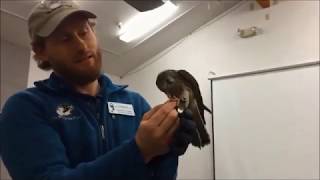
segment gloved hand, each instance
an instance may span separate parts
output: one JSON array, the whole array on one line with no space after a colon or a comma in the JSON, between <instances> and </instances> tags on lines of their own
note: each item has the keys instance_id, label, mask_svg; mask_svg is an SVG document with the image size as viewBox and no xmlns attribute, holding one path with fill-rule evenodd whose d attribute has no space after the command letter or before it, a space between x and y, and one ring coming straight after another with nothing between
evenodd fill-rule
<instances>
[{"instance_id":1,"label":"gloved hand","mask_svg":"<svg viewBox=\"0 0 320 180\"><path fill-rule=\"evenodd\" d=\"M175 154L179 156L184 154L186 151L194 136L196 132L196 125L194 121L192 119L192 113L190 109L185 109L184 112L178 115L180 119L180 124L173 137L171 143L170 148L171 146L171 151Z\"/></svg>"}]
</instances>

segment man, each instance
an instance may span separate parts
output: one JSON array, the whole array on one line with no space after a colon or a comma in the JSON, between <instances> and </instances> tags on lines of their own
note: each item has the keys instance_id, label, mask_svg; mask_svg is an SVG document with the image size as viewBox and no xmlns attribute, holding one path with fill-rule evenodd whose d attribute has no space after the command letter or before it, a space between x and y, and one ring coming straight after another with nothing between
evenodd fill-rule
<instances>
[{"instance_id":1,"label":"man","mask_svg":"<svg viewBox=\"0 0 320 180\"><path fill-rule=\"evenodd\" d=\"M4 107L0 123L1 152L3 160L13 179L18 180L94 180L125 179L135 180L152 179L176 179L176 174L179 154L183 154L189 142L184 143L182 153L173 153L170 143L179 125L175 101L168 101L151 109L145 99L136 93L126 90L126 86L120 86L113 84L109 78L100 74L101 64L101 54L94 31L92 19L96 18L95 14L80 9L72 2L57 2L51 3L46 1L39 4L33 11L28 20L29 33L32 40L32 46L38 66L43 69L52 69L53 71L49 79L36 82L34 87L18 93L8 99Z\"/></svg>"}]
</instances>

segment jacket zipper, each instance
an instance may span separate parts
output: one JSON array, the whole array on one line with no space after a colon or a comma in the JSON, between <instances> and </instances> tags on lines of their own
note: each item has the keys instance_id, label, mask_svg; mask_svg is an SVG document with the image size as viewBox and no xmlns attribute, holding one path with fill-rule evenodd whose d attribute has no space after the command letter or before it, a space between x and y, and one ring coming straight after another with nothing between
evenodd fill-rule
<instances>
[{"instance_id":1,"label":"jacket zipper","mask_svg":"<svg viewBox=\"0 0 320 180\"><path fill-rule=\"evenodd\" d=\"M105 129L103 119L101 116L101 113L99 112L97 112L97 118L98 124L100 128L99 128L101 140L101 152L102 154L105 153L106 147ZM101 106L101 102L99 105L98 101L100 100L96 100L96 108L98 108L98 111L101 111L100 106Z\"/></svg>"}]
</instances>

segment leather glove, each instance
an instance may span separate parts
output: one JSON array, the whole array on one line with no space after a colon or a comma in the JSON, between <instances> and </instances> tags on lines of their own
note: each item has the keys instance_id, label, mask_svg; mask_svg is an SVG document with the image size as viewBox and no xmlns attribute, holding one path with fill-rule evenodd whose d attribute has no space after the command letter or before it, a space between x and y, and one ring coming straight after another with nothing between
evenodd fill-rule
<instances>
[{"instance_id":1,"label":"leather glove","mask_svg":"<svg viewBox=\"0 0 320 180\"><path fill-rule=\"evenodd\" d=\"M180 124L175 133L172 139L170 147L171 147L171 151L175 154L179 156L184 154L186 151L193 138L196 131L196 125L194 121L192 119L192 113L190 109L185 109L184 112L178 115L180 119Z\"/></svg>"}]
</instances>

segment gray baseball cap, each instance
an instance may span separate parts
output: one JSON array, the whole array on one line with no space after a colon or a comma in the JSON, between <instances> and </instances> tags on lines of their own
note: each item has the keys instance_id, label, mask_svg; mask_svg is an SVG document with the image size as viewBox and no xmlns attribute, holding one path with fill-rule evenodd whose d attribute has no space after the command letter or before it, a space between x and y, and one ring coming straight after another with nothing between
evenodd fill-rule
<instances>
[{"instance_id":1,"label":"gray baseball cap","mask_svg":"<svg viewBox=\"0 0 320 180\"><path fill-rule=\"evenodd\" d=\"M64 19L72 14L78 13L87 17L88 18L96 18L96 15L94 13L84 10L80 9L80 7L71 0L45 0L40 3L34 8L29 16L28 20L28 24L29 34L32 40L36 35L37 35L41 37L48 37L59 25Z\"/></svg>"}]
</instances>

